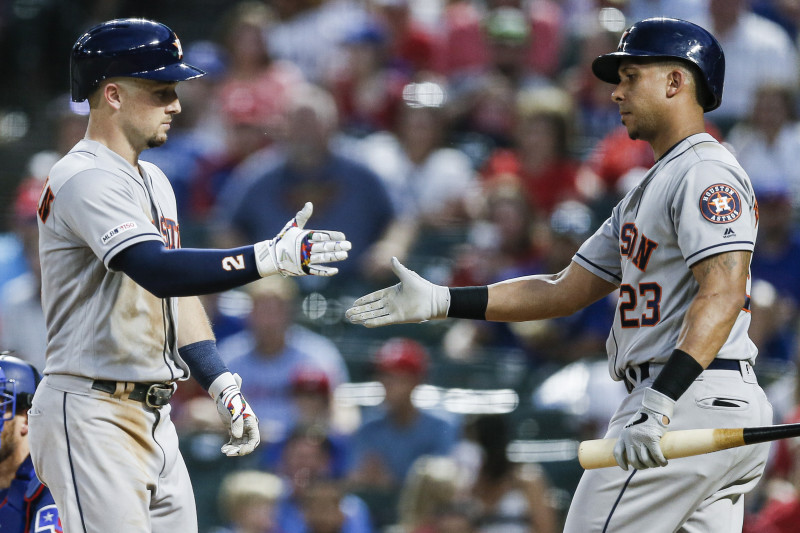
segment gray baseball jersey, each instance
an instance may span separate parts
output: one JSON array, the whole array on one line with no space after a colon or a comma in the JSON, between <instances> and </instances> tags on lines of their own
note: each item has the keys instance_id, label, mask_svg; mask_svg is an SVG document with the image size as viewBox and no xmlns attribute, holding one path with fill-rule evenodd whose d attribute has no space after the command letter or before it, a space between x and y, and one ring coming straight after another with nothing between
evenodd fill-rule
<instances>
[{"instance_id":1,"label":"gray baseball jersey","mask_svg":"<svg viewBox=\"0 0 800 533\"><path fill-rule=\"evenodd\" d=\"M181 246L174 193L166 177L155 165L140 161L141 174L119 155L96 141L82 140L53 167L40 199L39 210L40 251L42 270L42 300L48 332L46 374L67 374L107 380L135 382L162 382L185 378L190 373L177 353L176 338L177 300L156 298L123 273L110 270L109 263L119 252L136 243L151 240L163 240L170 249Z\"/></svg>"},{"instance_id":2,"label":"gray baseball jersey","mask_svg":"<svg viewBox=\"0 0 800 533\"><path fill-rule=\"evenodd\" d=\"M610 218L581 247L574 257L574 261L598 276L618 286L620 295L613 325L607 343L610 373L615 380L622 380L624 368L648 362L665 363L675 347L685 314L699 287L689 268L703 259L718 253L739 250L753 251L759 216L750 180L731 153L707 133L692 135L676 145L655 164L638 185L617 204ZM754 361L758 350L748 337L750 279L747 281L747 294L742 294L742 309L727 340L718 354L718 358Z\"/></svg>"}]
</instances>

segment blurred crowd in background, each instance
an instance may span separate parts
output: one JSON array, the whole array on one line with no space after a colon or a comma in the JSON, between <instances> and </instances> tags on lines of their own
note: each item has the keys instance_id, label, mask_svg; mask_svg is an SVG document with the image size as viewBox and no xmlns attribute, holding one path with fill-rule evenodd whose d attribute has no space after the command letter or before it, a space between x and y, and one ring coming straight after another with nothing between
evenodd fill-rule
<instances>
[{"instance_id":1,"label":"blurred crowd in background","mask_svg":"<svg viewBox=\"0 0 800 533\"><path fill-rule=\"evenodd\" d=\"M752 337L760 352L755 368L773 403L776 423L800 420L797 374L800 297L800 131L798 97L800 0L176 0L9 0L0 4L0 58L5 69L0 94L0 202L6 215L0 235L0 346L44 368L45 332L39 297L36 203L50 166L84 136L89 108L69 99L69 52L78 35L99 21L135 15L162 21L178 33L187 62L206 70L207 76L177 86L182 108L165 145L141 154L164 169L177 195L183 247L231 247L269 238L308 200L315 205L310 226L344 230L354 249L335 278L265 279L237 291L203 298L229 369L245 376L243 391L261 420L262 446L251 456L230 460L218 452L226 436L209 398L191 381L180 385L173 410L196 491L202 531L250 533L495 533L558 532L580 472L575 453L577 440L600 437L624 387L606 374L605 343L617 301L614 295L563 319L510 325L459 320L370 330L345 323L344 310L361 294L396 282L389 264L393 256L435 283L461 286L485 284L520 275L558 272L654 161L648 144L628 139L609 86L591 75L591 59L615 48L623 30L637 19L663 15L694 21L713 32L727 54L722 107L706 116L708 131L734 152L753 182L759 204L760 228L752 269ZM768 473L748 503L748 531L794 531L800 512L800 446L790 439L774 446Z\"/></svg>"}]
</instances>

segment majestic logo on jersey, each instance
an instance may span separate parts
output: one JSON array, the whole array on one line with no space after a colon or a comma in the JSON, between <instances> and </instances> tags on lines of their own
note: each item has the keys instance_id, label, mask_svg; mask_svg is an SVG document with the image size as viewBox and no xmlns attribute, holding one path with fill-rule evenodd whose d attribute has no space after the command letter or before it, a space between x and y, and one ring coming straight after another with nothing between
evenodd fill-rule
<instances>
[{"instance_id":1,"label":"majestic logo on jersey","mask_svg":"<svg viewBox=\"0 0 800 533\"><path fill-rule=\"evenodd\" d=\"M723 238L728 238L735 237L736 235L735 231L732 228L728 227L725 231L723 235Z\"/></svg>"},{"instance_id":2,"label":"majestic logo on jersey","mask_svg":"<svg viewBox=\"0 0 800 533\"><path fill-rule=\"evenodd\" d=\"M37 511L34 524L34 533L62 533L63 531L61 523L57 509L55 505L51 504L43 507Z\"/></svg>"},{"instance_id":3,"label":"majestic logo on jersey","mask_svg":"<svg viewBox=\"0 0 800 533\"><path fill-rule=\"evenodd\" d=\"M702 194L700 200L700 209L704 218L713 223L720 224L729 223L738 219L741 214L741 201L739 193L731 186L724 184L715 184L705 190Z\"/></svg>"},{"instance_id":4,"label":"majestic logo on jersey","mask_svg":"<svg viewBox=\"0 0 800 533\"><path fill-rule=\"evenodd\" d=\"M137 225L134 221L130 221L122 224L112 229L107 232L101 237L101 241L104 245L120 234L137 227Z\"/></svg>"}]
</instances>

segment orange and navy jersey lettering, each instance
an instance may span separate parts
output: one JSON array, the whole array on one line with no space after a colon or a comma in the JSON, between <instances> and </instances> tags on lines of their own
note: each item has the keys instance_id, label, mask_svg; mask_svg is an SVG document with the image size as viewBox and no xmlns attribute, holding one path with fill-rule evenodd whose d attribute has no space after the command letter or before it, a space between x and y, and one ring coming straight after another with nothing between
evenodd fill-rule
<instances>
[{"instance_id":1,"label":"orange and navy jersey lettering","mask_svg":"<svg viewBox=\"0 0 800 533\"><path fill-rule=\"evenodd\" d=\"M180 235L179 224L174 220L166 218L162 216L160 220L160 231L168 249L176 249L180 248Z\"/></svg>"},{"instance_id":2,"label":"orange and navy jersey lettering","mask_svg":"<svg viewBox=\"0 0 800 533\"><path fill-rule=\"evenodd\" d=\"M38 206L37 213L43 224L46 223L48 217L51 211L52 204L54 200L54 195L49 185L49 177L44 183Z\"/></svg>"}]
</instances>

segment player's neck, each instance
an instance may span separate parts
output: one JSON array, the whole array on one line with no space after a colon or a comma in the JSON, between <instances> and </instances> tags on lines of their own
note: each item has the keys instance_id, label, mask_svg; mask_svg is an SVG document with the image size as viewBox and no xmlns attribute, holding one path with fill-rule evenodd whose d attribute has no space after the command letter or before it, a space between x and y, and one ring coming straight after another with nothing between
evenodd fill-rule
<instances>
[{"instance_id":1,"label":"player's neck","mask_svg":"<svg viewBox=\"0 0 800 533\"><path fill-rule=\"evenodd\" d=\"M119 128L104 126L102 122L98 121L93 121L90 115L90 119L85 136L86 139L95 141L100 143L119 155L129 163L133 168L138 169L138 160L141 150L136 150L131 144L128 139Z\"/></svg>"},{"instance_id":2,"label":"player's neck","mask_svg":"<svg viewBox=\"0 0 800 533\"><path fill-rule=\"evenodd\" d=\"M684 123L674 123L663 129L657 137L650 141L650 144L654 154L654 160L658 161L671 148L683 140L692 135L705 132L705 125L701 115L700 121L690 120Z\"/></svg>"}]
</instances>

